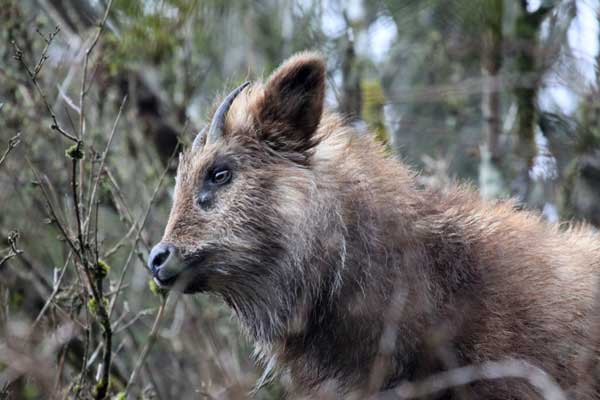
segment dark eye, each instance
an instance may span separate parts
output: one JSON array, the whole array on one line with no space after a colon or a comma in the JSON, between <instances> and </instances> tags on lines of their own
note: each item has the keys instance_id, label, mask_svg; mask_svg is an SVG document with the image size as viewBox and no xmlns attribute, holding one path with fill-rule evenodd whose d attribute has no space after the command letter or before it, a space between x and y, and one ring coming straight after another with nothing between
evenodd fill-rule
<instances>
[{"instance_id":1,"label":"dark eye","mask_svg":"<svg viewBox=\"0 0 600 400\"><path fill-rule=\"evenodd\" d=\"M230 180L232 175L230 170L225 168L223 169L218 169L214 171L213 172L211 176L211 182L216 185L222 185L228 183Z\"/></svg>"}]
</instances>

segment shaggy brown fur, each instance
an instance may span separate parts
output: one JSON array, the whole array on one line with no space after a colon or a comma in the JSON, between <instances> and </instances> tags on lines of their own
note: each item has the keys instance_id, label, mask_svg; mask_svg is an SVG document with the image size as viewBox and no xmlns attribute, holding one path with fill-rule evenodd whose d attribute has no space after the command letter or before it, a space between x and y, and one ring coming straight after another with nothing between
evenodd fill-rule
<instances>
[{"instance_id":1,"label":"shaggy brown fur","mask_svg":"<svg viewBox=\"0 0 600 400\"><path fill-rule=\"evenodd\" d=\"M413 173L404 164L385 156L381 146L348 126L337 114L323 113L325 66L319 55L305 52L289 59L263 84L255 84L238 95L227 116L223 138L181 158L173 207L162 241L174 247L177 254L170 262L179 274L174 286L187 292L210 291L220 294L233 309L255 344L259 360L282 375L293 393L312 396L323 390L345 397L390 389L406 380L416 380L452 367L516 357L544 369L574 398L600 399L598 360L599 356L594 304L600 263L600 238L587 227L563 228L545 223L537 214L515 210L511 203L484 203L473 190L456 186L440 192L417 187ZM434 398L539 399L535 389L520 378L483 381L437 394ZM217 187L207 183L214 168L224 166L233 173L230 181ZM211 202L198 204L199 193L209 193Z\"/></svg>"}]
</instances>

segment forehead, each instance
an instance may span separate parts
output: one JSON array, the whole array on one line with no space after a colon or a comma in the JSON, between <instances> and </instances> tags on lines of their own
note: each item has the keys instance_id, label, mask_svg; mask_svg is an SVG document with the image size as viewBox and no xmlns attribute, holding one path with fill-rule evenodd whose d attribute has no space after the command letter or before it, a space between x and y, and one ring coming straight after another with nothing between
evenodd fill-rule
<instances>
[{"instance_id":1,"label":"forehead","mask_svg":"<svg viewBox=\"0 0 600 400\"><path fill-rule=\"evenodd\" d=\"M225 140L219 140L218 143L206 145L194 151L189 149L183 153L180 157L177 173L177 179L179 183L184 184L187 182L193 182L209 168L217 159L228 156L233 157L240 156L239 147Z\"/></svg>"},{"instance_id":2,"label":"forehead","mask_svg":"<svg viewBox=\"0 0 600 400\"><path fill-rule=\"evenodd\" d=\"M183 181L194 180L213 164L216 159L222 156L229 156L238 158L247 156L251 151L256 149L258 144L255 130L256 110L264 95L264 89L261 83L255 83L244 90L235 98L226 116L223 136L217 142L203 145L196 150L189 149L181 155L177 174L178 179ZM214 103L218 105L220 101Z\"/></svg>"}]
</instances>

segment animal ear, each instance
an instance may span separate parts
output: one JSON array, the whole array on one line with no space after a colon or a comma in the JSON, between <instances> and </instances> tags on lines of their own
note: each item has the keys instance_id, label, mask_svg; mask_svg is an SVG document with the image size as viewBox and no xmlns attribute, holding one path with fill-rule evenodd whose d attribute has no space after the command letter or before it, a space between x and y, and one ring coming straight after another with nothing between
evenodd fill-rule
<instances>
[{"instance_id":1,"label":"animal ear","mask_svg":"<svg viewBox=\"0 0 600 400\"><path fill-rule=\"evenodd\" d=\"M325 86L325 62L318 53L304 52L290 58L271 75L266 84L264 94L258 107L258 117L261 139L265 141L276 150L287 152L304 152L313 147L316 143L313 137L320 122L323 109Z\"/></svg>"}]
</instances>

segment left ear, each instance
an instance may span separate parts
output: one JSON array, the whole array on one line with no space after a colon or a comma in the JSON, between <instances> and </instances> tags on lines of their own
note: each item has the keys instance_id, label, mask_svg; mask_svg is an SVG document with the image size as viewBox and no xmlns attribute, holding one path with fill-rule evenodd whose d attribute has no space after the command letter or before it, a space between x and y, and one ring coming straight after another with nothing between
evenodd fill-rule
<instances>
[{"instance_id":1,"label":"left ear","mask_svg":"<svg viewBox=\"0 0 600 400\"><path fill-rule=\"evenodd\" d=\"M268 80L264 90L264 95L257 106L257 117L260 129L260 139L276 150L287 152L304 152L313 147L316 143L313 138L315 132L320 122L323 109L325 86L325 63L323 59L318 53L304 52L290 58L272 74Z\"/></svg>"}]
</instances>

